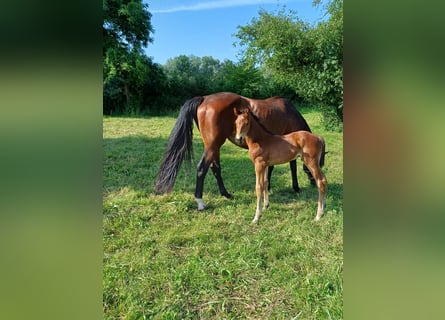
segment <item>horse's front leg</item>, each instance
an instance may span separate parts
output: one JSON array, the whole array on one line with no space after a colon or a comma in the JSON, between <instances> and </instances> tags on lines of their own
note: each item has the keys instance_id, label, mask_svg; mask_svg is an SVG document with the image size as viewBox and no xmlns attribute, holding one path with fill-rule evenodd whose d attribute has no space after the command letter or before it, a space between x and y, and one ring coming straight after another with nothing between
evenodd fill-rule
<instances>
[{"instance_id":1,"label":"horse's front leg","mask_svg":"<svg viewBox=\"0 0 445 320\"><path fill-rule=\"evenodd\" d=\"M292 186L295 192L299 193L301 191L298 183L297 172L296 160L295 159L289 162L291 173L292 182Z\"/></svg>"}]
</instances>

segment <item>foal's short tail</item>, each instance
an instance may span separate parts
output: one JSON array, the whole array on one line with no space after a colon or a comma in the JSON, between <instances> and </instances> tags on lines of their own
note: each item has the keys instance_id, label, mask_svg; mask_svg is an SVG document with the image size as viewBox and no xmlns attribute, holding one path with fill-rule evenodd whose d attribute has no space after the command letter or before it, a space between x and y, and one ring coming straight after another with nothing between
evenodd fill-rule
<instances>
[{"instance_id":1,"label":"foal's short tail","mask_svg":"<svg viewBox=\"0 0 445 320\"><path fill-rule=\"evenodd\" d=\"M325 154L329 153L325 151L325 140L321 137L320 136L322 143L322 151L320 159L320 167L321 169L324 165L325 161Z\"/></svg>"},{"instance_id":2,"label":"foal's short tail","mask_svg":"<svg viewBox=\"0 0 445 320\"><path fill-rule=\"evenodd\" d=\"M155 192L160 193L171 192L173 188L182 160L191 161L193 156L193 118L196 121L198 107L202 102L204 98L199 96L188 100L187 100L181 108L178 118L171 132L167 147L157 176L155 187Z\"/></svg>"}]
</instances>

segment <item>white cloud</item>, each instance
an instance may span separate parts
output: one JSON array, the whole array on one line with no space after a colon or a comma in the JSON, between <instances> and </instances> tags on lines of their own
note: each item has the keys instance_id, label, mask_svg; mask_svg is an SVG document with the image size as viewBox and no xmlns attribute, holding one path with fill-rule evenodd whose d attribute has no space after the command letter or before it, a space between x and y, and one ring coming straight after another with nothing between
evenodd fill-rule
<instances>
[{"instance_id":1,"label":"white cloud","mask_svg":"<svg viewBox=\"0 0 445 320\"><path fill-rule=\"evenodd\" d=\"M223 0L221 1L214 1L202 2L194 4L180 6L162 9L154 9L150 11L153 13L170 13L184 11L196 11L216 9L227 8L232 7L253 5L270 4L277 4L286 2L287 1L269 0Z\"/></svg>"}]
</instances>

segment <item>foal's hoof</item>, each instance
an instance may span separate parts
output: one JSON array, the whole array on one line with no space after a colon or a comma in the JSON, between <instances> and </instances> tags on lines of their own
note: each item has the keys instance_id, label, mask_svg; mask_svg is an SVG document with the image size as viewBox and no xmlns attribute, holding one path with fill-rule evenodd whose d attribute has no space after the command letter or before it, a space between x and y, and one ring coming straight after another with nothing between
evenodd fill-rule
<instances>
[{"instance_id":1,"label":"foal's hoof","mask_svg":"<svg viewBox=\"0 0 445 320\"><path fill-rule=\"evenodd\" d=\"M300 193L301 191L302 190L298 187L293 187L293 189L296 193Z\"/></svg>"}]
</instances>

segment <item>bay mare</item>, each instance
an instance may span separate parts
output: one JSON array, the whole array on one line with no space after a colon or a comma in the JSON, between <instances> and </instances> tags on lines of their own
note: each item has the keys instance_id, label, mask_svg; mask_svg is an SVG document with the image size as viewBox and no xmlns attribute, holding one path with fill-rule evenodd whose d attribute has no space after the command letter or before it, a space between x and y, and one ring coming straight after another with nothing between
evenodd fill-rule
<instances>
[{"instance_id":1,"label":"bay mare","mask_svg":"<svg viewBox=\"0 0 445 320\"><path fill-rule=\"evenodd\" d=\"M245 142L236 142L234 133L236 116L233 111L234 106L248 108L258 119L266 129L276 134L284 134L299 130L311 131L303 116L295 108L289 100L279 97L273 97L263 100L254 99L241 96L227 91L204 96L198 96L186 101L182 107L169 139L157 177L155 185L155 192L159 194L172 191L182 161L191 161L193 154L193 122L195 122L200 132L204 146L204 151L197 167L195 198L199 210L205 209L206 205L202 199L204 180L209 168L213 171L221 195L231 199L231 195L226 189L221 175L220 148L227 139L236 145L247 149ZM296 192L300 191L297 178L296 161L291 159L290 164L293 188ZM311 172L303 164L303 169L313 185L315 184ZM272 172L273 166L269 166L268 181Z\"/></svg>"},{"instance_id":2,"label":"bay mare","mask_svg":"<svg viewBox=\"0 0 445 320\"><path fill-rule=\"evenodd\" d=\"M277 135L270 132L262 126L248 108L234 108L234 113L236 117L235 126L235 139L240 142L246 142L249 150L249 155L254 165L256 176L256 184L257 206L255 216L252 222L257 224L262 214L262 199L264 202L264 207L267 207L269 203L267 183L268 179L266 168L273 165L282 164L292 160L299 156L312 173L319 190L318 207L315 220L319 220L324 213L327 181L321 167L324 163L325 147L325 143L323 138L306 131L297 131L284 135Z\"/></svg>"}]
</instances>

